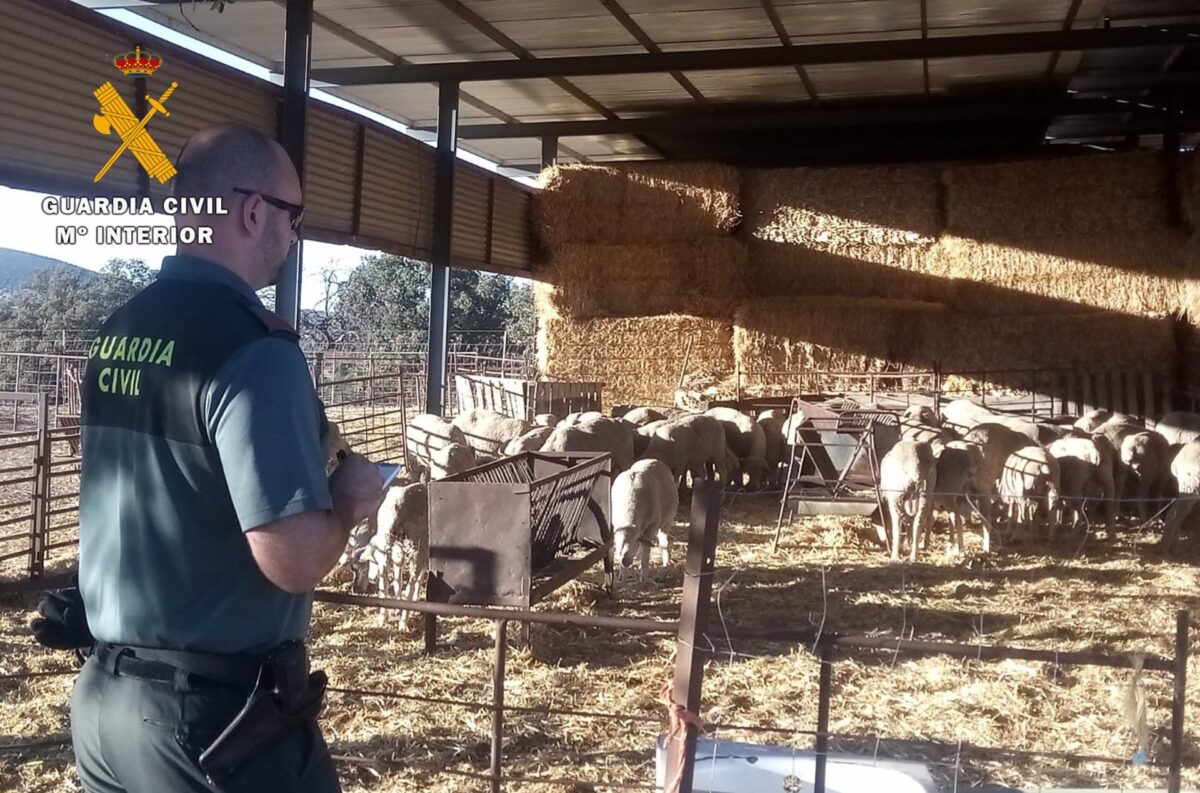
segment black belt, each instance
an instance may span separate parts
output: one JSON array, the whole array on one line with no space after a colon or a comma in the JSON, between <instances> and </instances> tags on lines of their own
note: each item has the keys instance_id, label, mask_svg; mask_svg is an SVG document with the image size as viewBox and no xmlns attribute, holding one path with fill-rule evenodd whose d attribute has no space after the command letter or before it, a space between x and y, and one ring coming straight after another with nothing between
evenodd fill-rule
<instances>
[{"instance_id":1,"label":"black belt","mask_svg":"<svg viewBox=\"0 0 1200 793\"><path fill-rule=\"evenodd\" d=\"M192 683L208 683L249 689L257 680L262 661L262 656L244 655L227 655L123 646L98 642L94 651L99 663L114 674L147 680L174 684L185 680Z\"/></svg>"}]
</instances>

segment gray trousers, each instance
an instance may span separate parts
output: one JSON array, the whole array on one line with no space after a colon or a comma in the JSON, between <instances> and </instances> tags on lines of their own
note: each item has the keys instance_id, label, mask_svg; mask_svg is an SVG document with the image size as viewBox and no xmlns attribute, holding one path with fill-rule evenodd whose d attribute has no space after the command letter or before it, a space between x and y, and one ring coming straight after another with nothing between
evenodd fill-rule
<instances>
[{"instance_id":1,"label":"gray trousers","mask_svg":"<svg viewBox=\"0 0 1200 793\"><path fill-rule=\"evenodd\" d=\"M87 661L75 683L71 699L71 731L78 773L85 793L315 793L341 793L335 767L316 723L292 731L238 769L220 789L210 784L196 762L200 754L244 706L249 691L214 684L187 682L172 684L125 676L107 670L94 655Z\"/></svg>"}]
</instances>

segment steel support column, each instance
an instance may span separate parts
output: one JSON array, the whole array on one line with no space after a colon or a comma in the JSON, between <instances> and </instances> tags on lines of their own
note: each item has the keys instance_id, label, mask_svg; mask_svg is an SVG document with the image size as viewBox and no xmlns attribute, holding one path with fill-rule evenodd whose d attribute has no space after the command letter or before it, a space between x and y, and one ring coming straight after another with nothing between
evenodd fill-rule
<instances>
[{"instance_id":1,"label":"steel support column","mask_svg":"<svg viewBox=\"0 0 1200 793\"><path fill-rule=\"evenodd\" d=\"M306 118L310 78L313 17L313 0L287 0L284 76L284 92L279 141L287 152L303 182L306 132ZM302 274L302 240L289 251L287 262L276 288L275 312L298 329L300 322L300 289Z\"/></svg>"},{"instance_id":2,"label":"steel support column","mask_svg":"<svg viewBox=\"0 0 1200 793\"><path fill-rule=\"evenodd\" d=\"M543 169L551 167L557 164L558 156L558 137L554 135L546 135L541 138L541 165Z\"/></svg>"},{"instance_id":3,"label":"steel support column","mask_svg":"<svg viewBox=\"0 0 1200 793\"><path fill-rule=\"evenodd\" d=\"M438 127L435 178L430 305L428 339L428 354L426 412L442 416L445 406L445 390L447 374L450 260L452 234L454 185L459 94L459 84L455 82L439 83Z\"/></svg>"}]
</instances>

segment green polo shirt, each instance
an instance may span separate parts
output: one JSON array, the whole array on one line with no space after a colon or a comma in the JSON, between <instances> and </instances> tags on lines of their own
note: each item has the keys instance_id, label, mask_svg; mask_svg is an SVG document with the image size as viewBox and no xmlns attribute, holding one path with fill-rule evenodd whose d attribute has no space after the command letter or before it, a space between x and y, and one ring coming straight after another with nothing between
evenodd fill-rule
<instances>
[{"instance_id":1,"label":"green polo shirt","mask_svg":"<svg viewBox=\"0 0 1200 793\"><path fill-rule=\"evenodd\" d=\"M296 336L266 311L249 285L220 265L200 258L166 257L158 279L121 308L104 324L90 350L83 386L82 455L80 495L80 583L91 629L97 639L116 644L213 652L262 652L285 640L305 637L311 610L312 594L289 594L269 583L253 559L244 532L304 511L332 509L324 461L325 419Z\"/></svg>"}]
</instances>

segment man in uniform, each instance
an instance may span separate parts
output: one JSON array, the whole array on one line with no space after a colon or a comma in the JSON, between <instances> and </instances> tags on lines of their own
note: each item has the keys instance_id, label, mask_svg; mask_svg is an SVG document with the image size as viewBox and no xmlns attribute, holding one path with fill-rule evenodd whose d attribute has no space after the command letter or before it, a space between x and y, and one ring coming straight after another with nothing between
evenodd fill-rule
<instances>
[{"instance_id":1,"label":"man in uniform","mask_svg":"<svg viewBox=\"0 0 1200 793\"><path fill-rule=\"evenodd\" d=\"M71 725L78 770L87 793L180 793L186 791L337 791L338 778L314 717L297 720L216 784L199 764L200 755L242 711L271 650L305 639L314 588L336 563L353 526L377 508L384 491L374 464L350 454L327 479L323 444L327 426L294 330L263 307L255 292L278 281L302 215L301 184L282 147L248 127L221 126L198 133L180 153L174 191L181 197L220 197L228 214L177 216L176 225L213 228L213 244L182 245L164 261L158 279L112 315L91 348L85 377L82 428L80 589L96 647L76 681L71 704Z\"/></svg>"}]
</instances>

